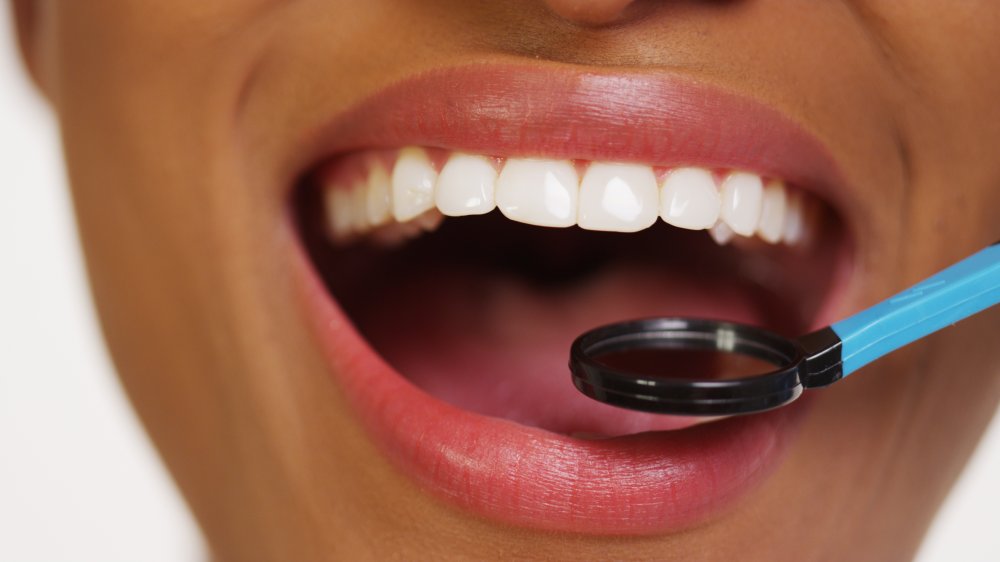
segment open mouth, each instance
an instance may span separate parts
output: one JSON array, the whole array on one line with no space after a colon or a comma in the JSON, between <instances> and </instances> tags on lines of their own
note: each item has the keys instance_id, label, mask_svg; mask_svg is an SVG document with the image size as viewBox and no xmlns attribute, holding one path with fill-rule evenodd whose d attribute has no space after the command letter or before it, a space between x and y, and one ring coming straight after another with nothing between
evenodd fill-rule
<instances>
[{"instance_id":1,"label":"open mouth","mask_svg":"<svg viewBox=\"0 0 1000 562\"><path fill-rule=\"evenodd\" d=\"M849 270L852 242L845 214L830 188L835 179L814 140L803 143L796 128L774 125L774 111L689 84L641 77L626 94L670 97L671 103L658 103L654 134L686 125L661 120L679 100L727 100L724 120L711 111L696 113L682 139L665 149L634 132L649 113L641 102L641 119L609 98L608 81L621 90L622 77L567 74L555 79L539 70L473 68L410 80L343 119L329 132L334 150L317 154L294 193L294 212L314 276L324 288L320 330L343 383L390 456L424 484L478 512L510 522L558 530L601 532L651 532L688 525L750 486L777 463L799 404L780 412L723 420L657 415L616 408L590 400L573 389L567 367L569 345L578 334L599 324L650 316L690 316L740 321L794 337L824 323ZM483 114L483 95L497 101L496 84L528 79L534 88L512 87L505 102L517 110ZM558 121L559 112L579 109L582 94L600 94L611 108L605 113ZM626 141L595 142L622 132ZM718 142L733 125L738 134Z\"/></svg>"},{"instance_id":2,"label":"open mouth","mask_svg":"<svg viewBox=\"0 0 1000 562\"><path fill-rule=\"evenodd\" d=\"M331 293L375 351L411 382L431 395L466 410L572 436L598 438L685 427L705 420L636 412L604 405L581 395L570 385L566 367L569 345L582 331L600 324L639 317L679 315L733 320L764 326L789 336L806 332L830 286L844 231L832 209L818 198L782 180L747 171L535 158L511 158L408 146L404 149L354 152L325 163L310 178L299 205L311 254ZM702 371L711 366L688 365Z\"/></svg>"}]
</instances>

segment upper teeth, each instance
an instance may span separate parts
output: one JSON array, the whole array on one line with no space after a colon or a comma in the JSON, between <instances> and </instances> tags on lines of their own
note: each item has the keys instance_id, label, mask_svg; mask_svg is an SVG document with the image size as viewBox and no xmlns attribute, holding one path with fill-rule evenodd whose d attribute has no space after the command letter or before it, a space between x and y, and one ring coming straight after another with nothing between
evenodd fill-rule
<instances>
[{"instance_id":1,"label":"upper teeth","mask_svg":"<svg viewBox=\"0 0 1000 562\"><path fill-rule=\"evenodd\" d=\"M433 208L435 204L434 191L438 176L425 151L419 148L405 148L400 153L392 173L392 208L395 219L400 222L405 222Z\"/></svg>"},{"instance_id":2,"label":"upper teeth","mask_svg":"<svg viewBox=\"0 0 1000 562\"><path fill-rule=\"evenodd\" d=\"M660 212L659 206L660 200L656 179L651 166L594 162L588 167L580 186L578 223L581 228L592 230L603 230L632 232L648 228L654 224Z\"/></svg>"},{"instance_id":3,"label":"upper teeth","mask_svg":"<svg viewBox=\"0 0 1000 562\"><path fill-rule=\"evenodd\" d=\"M350 166L340 166L340 172L323 186L330 237L339 242L378 228L380 240L398 241L436 227L440 217L486 214L496 208L511 220L540 226L561 227L576 225L589 230L633 232L653 226L658 216L675 227L710 231L718 243L727 243L734 235L757 236L768 243L797 243L804 238L804 200L800 193L788 190L780 180L764 181L759 175L741 170L718 175L706 168L682 167L656 172L652 166L626 163L593 162L584 167L568 160L510 158L505 160L462 153L451 153L439 167L425 148L408 147L399 151L390 170L376 157L359 158L350 178Z\"/></svg>"},{"instance_id":4,"label":"upper teeth","mask_svg":"<svg viewBox=\"0 0 1000 562\"><path fill-rule=\"evenodd\" d=\"M579 181L575 166L568 161L509 159L498 177L496 184L496 203L505 216L515 221L542 226L557 227L567 227L576 224L578 219Z\"/></svg>"},{"instance_id":5,"label":"upper teeth","mask_svg":"<svg viewBox=\"0 0 1000 562\"><path fill-rule=\"evenodd\" d=\"M661 189L660 214L666 222L678 227L697 230L710 228L717 223L720 215L721 199L712 174L707 170L699 168L679 168L668 173Z\"/></svg>"}]
</instances>

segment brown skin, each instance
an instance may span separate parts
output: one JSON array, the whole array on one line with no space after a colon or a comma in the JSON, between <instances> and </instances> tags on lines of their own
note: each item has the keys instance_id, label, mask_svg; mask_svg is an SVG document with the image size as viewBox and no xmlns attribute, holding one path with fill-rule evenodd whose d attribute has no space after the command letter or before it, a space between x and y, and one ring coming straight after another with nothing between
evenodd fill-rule
<instances>
[{"instance_id":1,"label":"brown skin","mask_svg":"<svg viewBox=\"0 0 1000 562\"><path fill-rule=\"evenodd\" d=\"M148 2L117 0L74 2L15 0L25 60L60 119L83 245L105 333L124 385L220 560L305 560L526 558L581 559L904 560L912 556L934 514L974 447L1000 399L1000 314L984 314L882 361L866 373L823 392L790 455L776 474L728 513L695 529L665 537L623 538L555 535L505 527L454 510L421 492L374 449L331 380L298 303L290 272L294 239L284 227L287 186L284 181L302 131L401 76L471 60L546 60L688 73L778 106L826 142L860 195L859 267L843 312L872 303L999 238L996 216L1000 205L1000 68L1000 11L993 2L768 0L716 2L385 0L239 0Z\"/></svg>"}]
</instances>

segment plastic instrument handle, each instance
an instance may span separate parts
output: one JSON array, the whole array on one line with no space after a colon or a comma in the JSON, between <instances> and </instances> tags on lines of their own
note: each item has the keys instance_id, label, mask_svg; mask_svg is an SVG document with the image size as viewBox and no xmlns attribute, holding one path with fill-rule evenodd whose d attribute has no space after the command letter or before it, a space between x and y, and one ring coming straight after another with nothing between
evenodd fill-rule
<instances>
[{"instance_id":1,"label":"plastic instrument handle","mask_svg":"<svg viewBox=\"0 0 1000 562\"><path fill-rule=\"evenodd\" d=\"M919 283L897 295L831 326L842 341L843 376L846 376L882 356L936 331L995 305L1000 301L1000 241ZM997 340L1000 344L1000 333Z\"/></svg>"}]
</instances>

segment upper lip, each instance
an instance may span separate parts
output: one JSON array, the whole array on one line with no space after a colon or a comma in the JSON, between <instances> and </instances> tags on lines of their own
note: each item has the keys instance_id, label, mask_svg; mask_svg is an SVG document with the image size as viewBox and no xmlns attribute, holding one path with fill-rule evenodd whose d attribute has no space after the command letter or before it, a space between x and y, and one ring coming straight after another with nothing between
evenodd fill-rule
<instances>
[{"instance_id":1,"label":"upper lip","mask_svg":"<svg viewBox=\"0 0 1000 562\"><path fill-rule=\"evenodd\" d=\"M295 158L300 169L337 155L367 149L420 145L502 157L538 157L600 161L634 162L666 167L689 166L742 170L780 179L797 188L812 192L833 206L847 221L858 215L851 188L829 150L802 123L768 105L684 75L640 72L625 73L561 65L473 64L425 72L389 86L308 131Z\"/></svg>"},{"instance_id":2,"label":"upper lip","mask_svg":"<svg viewBox=\"0 0 1000 562\"><path fill-rule=\"evenodd\" d=\"M518 524L581 532L653 532L687 526L747 490L778 460L794 429L787 410L662 435L652 434L587 443L455 409L417 390L382 362L329 301L306 258L301 258L307 312L343 388L386 451L420 481L472 509ZM498 156L523 156L637 162L663 166L689 165L754 171L816 193L850 219L854 199L829 151L791 117L761 103L687 77L666 74L626 73L551 66L479 64L427 72L390 86L309 131L299 155L302 166L354 150L420 145Z\"/></svg>"}]
</instances>

